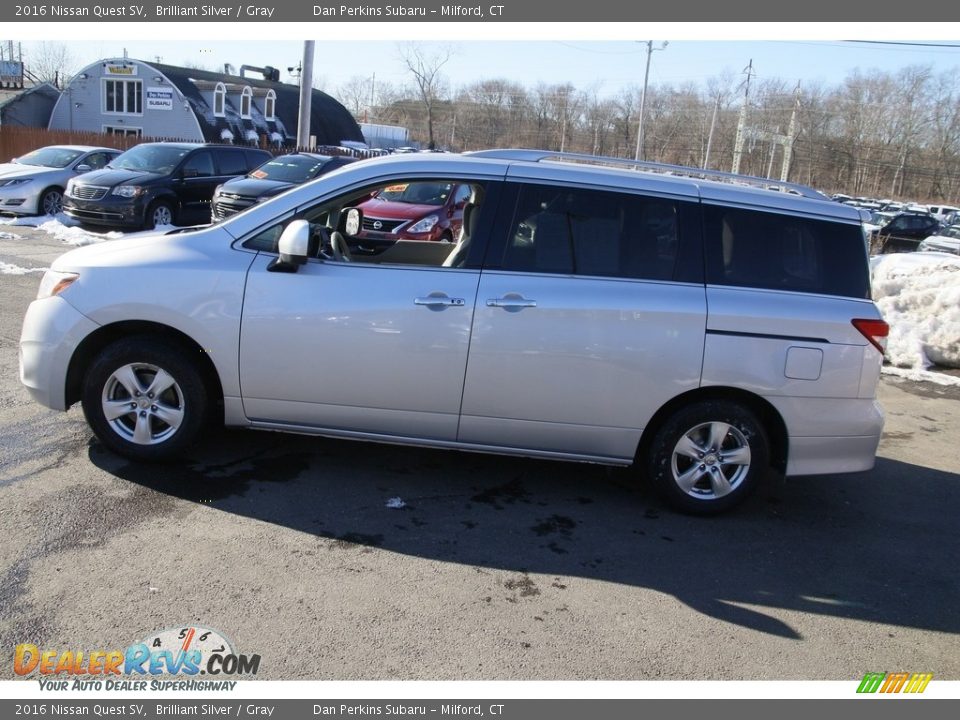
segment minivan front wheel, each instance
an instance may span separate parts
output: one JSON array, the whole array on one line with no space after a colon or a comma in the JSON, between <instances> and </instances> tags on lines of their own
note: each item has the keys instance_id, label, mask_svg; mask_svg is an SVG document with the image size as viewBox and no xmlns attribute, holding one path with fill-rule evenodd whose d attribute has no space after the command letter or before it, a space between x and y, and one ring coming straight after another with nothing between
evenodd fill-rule
<instances>
[{"instance_id":1,"label":"minivan front wheel","mask_svg":"<svg viewBox=\"0 0 960 720\"><path fill-rule=\"evenodd\" d=\"M173 225L175 216L173 205L166 201L157 201L151 205L148 209L145 220L145 225L146 229L152 229L158 226L169 225Z\"/></svg>"},{"instance_id":2,"label":"minivan front wheel","mask_svg":"<svg viewBox=\"0 0 960 720\"><path fill-rule=\"evenodd\" d=\"M769 466L769 443L762 425L750 410L734 402L717 400L700 402L682 409L669 418L657 433L651 443L648 464L649 476L657 490L670 504L684 512L705 515L721 512L739 503L753 490Z\"/></svg>"},{"instance_id":3,"label":"minivan front wheel","mask_svg":"<svg viewBox=\"0 0 960 720\"><path fill-rule=\"evenodd\" d=\"M88 369L83 386L82 403L87 421L99 439L111 450L130 459L145 461L160 461L172 459L194 442L203 424L208 405L207 393L200 374L178 348L142 335L117 341L105 348Z\"/></svg>"}]
</instances>

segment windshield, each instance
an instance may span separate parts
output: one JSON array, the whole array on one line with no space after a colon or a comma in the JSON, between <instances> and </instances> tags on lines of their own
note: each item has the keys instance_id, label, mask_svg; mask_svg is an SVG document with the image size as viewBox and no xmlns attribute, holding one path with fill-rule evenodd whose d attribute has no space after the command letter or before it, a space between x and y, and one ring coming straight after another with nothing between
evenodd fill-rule
<instances>
[{"instance_id":1,"label":"windshield","mask_svg":"<svg viewBox=\"0 0 960 720\"><path fill-rule=\"evenodd\" d=\"M123 153L111 162L108 167L114 169L125 169L160 174L167 174L173 171L179 162L192 148L147 144L135 146L135 147Z\"/></svg>"},{"instance_id":2,"label":"windshield","mask_svg":"<svg viewBox=\"0 0 960 720\"><path fill-rule=\"evenodd\" d=\"M960 225L957 225L949 227L940 233L943 236L956 239L960 239Z\"/></svg>"},{"instance_id":3,"label":"windshield","mask_svg":"<svg viewBox=\"0 0 960 720\"><path fill-rule=\"evenodd\" d=\"M15 161L19 164L57 168L64 168L70 164L83 154L84 151L62 147L51 146L38 149L19 158Z\"/></svg>"},{"instance_id":4,"label":"windshield","mask_svg":"<svg viewBox=\"0 0 960 720\"><path fill-rule=\"evenodd\" d=\"M316 176L324 166L332 158L325 156L318 158L303 156L285 156L270 160L249 173L248 177L252 178L299 184Z\"/></svg>"},{"instance_id":5,"label":"windshield","mask_svg":"<svg viewBox=\"0 0 960 720\"><path fill-rule=\"evenodd\" d=\"M418 182L387 186L375 196L380 200L413 204L439 206L444 205L453 188L453 183L437 182Z\"/></svg>"}]
</instances>

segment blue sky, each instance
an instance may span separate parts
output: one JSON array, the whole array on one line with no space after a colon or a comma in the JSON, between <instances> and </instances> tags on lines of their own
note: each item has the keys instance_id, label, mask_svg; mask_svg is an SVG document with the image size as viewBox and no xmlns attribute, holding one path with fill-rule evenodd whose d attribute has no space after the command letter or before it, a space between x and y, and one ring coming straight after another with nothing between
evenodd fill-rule
<instances>
[{"instance_id":1,"label":"blue sky","mask_svg":"<svg viewBox=\"0 0 960 720\"><path fill-rule=\"evenodd\" d=\"M758 79L778 77L791 82L837 84L856 68L892 71L914 64L932 65L937 71L960 69L960 41L938 40L942 47L811 40L735 41L669 40L667 48L652 55L650 83L702 83L725 72L738 77L751 59ZM635 41L582 41L568 39L535 41L454 41L444 44L454 51L443 72L453 88L481 78L505 78L531 87L541 81L550 84L570 81L580 90L596 89L601 95L613 95L626 86L642 84L646 54L645 45ZM300 41L224 41L156 42L143 35L139 38L114 34L118 38L85 43L63 40L77 60L84 63L122 55L125 47L130 57L147 60L160 56L163 62L178 65L189 61L220 69L226 61L232 64L271 65L282 69L282 80L291 80L285 69L298 64L301 53ZM315 75L321 76L326 90L333 91L352 76L375 77L377 82L405 83L410 78L398 57L397 41L316 41Z\"/></svg>"}]
</instances>

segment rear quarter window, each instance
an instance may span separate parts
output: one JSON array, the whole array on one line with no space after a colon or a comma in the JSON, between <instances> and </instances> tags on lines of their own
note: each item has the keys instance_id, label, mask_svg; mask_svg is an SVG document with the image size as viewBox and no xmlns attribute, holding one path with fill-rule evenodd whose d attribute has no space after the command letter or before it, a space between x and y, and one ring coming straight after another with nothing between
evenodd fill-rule
<instances>
[{"instance_id":1,"label":"rear quarter window","mask_svg":"<svg viewBox=\"0 0 960 720\"><path fill-rule=\"evenodd\" d=\"M857 225L798 217L776 213L708 205L704 205L703 211L708 283L712 284L821 294L855 298L870 298L869 275L865 245L861 228Z\"/></svg>"}]
</instances>

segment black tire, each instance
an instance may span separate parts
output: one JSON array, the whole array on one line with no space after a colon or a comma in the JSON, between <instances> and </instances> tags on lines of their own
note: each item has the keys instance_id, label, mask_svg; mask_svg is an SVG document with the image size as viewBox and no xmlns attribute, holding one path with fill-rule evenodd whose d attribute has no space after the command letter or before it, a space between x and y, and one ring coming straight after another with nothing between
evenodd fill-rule
<instances>
[{"instance_id":1,"label":"black tire","mask_svg":"<svg viewBox=\"0 0 960 720\"><path fill-rule=\"evenodd\" d=\"M195 441L206 420L209 404L209 397L199 370L188 360L185 352L175 345L145 336L135 336L119 340L106 347L87 368L82 391L82 406L89 425L106 447L118 454L137 461L160 462L175 459ZM154 381L160 376L160 386L168 384L166 378L159 375L162 370L173 382L157 395L147 396L155 388ZM116 407L120 414L110 418L106 414L109 407Z\"/></svg>"},{"instance_id":2,"label":"black tire","mask_svg":"<svg viewBox=\"0 0 960 720\"><path fill-rule=\"evenodd\" d=\"M63 190L58 187L52 187L44 190L38 200L37 210L39 215L49 215L53 216L62 211L63 197Z\"/></svg>"},{"instance_id":3,"label":"black tire","mask_svg":"<svg viewBox=\"0 0 960 720\"><path fill-rule=\"evenodd\" d=\"M144 229L153 229L159 224L175 224L176 218L176 210L170 202L165 200L159 200L152 203L147 210L144 219Z\"/></svg>"},{"instance_id":4,"label":"black tire","mask_svg":"<svg viewBox=\"0 0 960 720\"><path fill-rule=\"evenodd\" d=\"M769 442L764 428L751 411L736 402L717 400L700 402L681 409L666 421L653 438L647 459L648 476L655 488L670 505L683 512L699 515L712 515L728 510L743 501L757 486L769 467Z\"/></svg>"}]
</instances>

